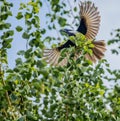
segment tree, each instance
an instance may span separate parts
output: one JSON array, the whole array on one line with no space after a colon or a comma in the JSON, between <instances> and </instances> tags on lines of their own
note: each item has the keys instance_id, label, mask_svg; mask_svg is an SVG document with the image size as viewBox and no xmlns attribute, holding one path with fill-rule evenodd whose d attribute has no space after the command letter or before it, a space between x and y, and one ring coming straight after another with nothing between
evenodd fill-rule
<instances>
[{"instance_id":1,"label":"tree","mask_svg":"<svg viewBox=\"0 0 120 121\"><path fill-rule=\"evenodd\" d=\"M11 30L11 23L6 22L10 16L14 17L12 14L13 12L11 8L14 6L14 3L6 2L8 1L4 0L0 2L1 6L0 29L2 30L0 40L1 38L1 47L0 51L1 55L0 62L0 116L1 121L39 121L37 120L47 121L51 120L52 121L99 121L103 120L108 121L120 121L120 114L119 110L120 106L120 97L119 93L120 87L117 83L113 88L114 89L110 89L104 84L104 80L118 82L120 79L120 70L111 70L108 62L104 59L100 61L94 66L89 60L85 60L84 55L86 53L92 53L88 46L91 46L91 42L86 40L83 35L75 35L78 37L71 37L74 41L75 39L82 40L78 44L80 47L80 52L82 49L82 54L77 61L74 61L73 56L74 48L68 49L63 50L62 57L66 56L65 54L67 51L71 53L68 65L61 67L57 67L47 66L46 62L42 58L43 51L46 43L51 43L55 40L66 40L66 38L60 35L59 35L58 30L59 27L70 26L67 21L67 16L71 15L75 18L72 22L77 21L77 16L74 16L74 12L78 12L76 7L74 7L70 14L67 6L71 6L69 2L62 1L58 0L54 1L53 0L43 1L38 0L25 3L21 3L19 10L16 16L16 21L24 21L25 26L20 25L16 25L16 30ZM8 49L13 48L11 43L14 38L14 34L18 32L22 39L21 41L26 41L26 50L20 50L18 53L19 56L16 60L16 64L13 69L9 68L7 59L8 55L7 53ZM48 7L48 12L45 13L47 18L46 28L40 27L40 20L43 18L39 18L39 13L45 5ZM114 43L115 42L119 43L120 38L119 34L120 34L119 28L116 33L115 39L109 41L108 44ZM58 36L50 35L47 34L47 31L56 32ZM111 78L106 72L106 71L114 77ZM119 46L117 50L117 54L119 54ZM56 46L54 43L52 47ZM77 0L72 0L75 2Z\"/></svg>"}]
</instances>

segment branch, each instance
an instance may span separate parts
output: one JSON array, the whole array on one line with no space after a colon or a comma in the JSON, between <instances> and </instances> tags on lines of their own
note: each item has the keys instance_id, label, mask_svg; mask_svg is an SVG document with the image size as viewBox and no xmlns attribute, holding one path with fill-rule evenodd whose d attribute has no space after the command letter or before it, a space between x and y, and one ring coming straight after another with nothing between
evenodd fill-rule
<instances>
[{"instance_id":1,"label":"branch","mask_svg":"<svg viewBox=\"0 0 120 121\"><path fill-rule=\"evenodd\" d=\"M0 74L3 85L6 86L5 82L3 78L4 78L4 74L2 70L2 65L0 63ZM5 91L6 100L7 100L9 107L13 107L12 106L8 93L8 91ZM15 117L13 113L12 116L15 121ZM7 115L6 112L5 115ZM5 112L5 111L4 110L4 112Z\"/></svg>"},{"instance_id":2,"label":"branch","mask_svg":"<svg viewBox=\"0 0 120 121\"><path fill-rule=\"evenodd\" d=\"M70 121L68 119L68 106L66 104L66 121Z\"/></svg>"},{"instance_id":3,"label":"branch","mask_svg":"<svg viewBox=\"0 0 120 121\"><path fill-rule=\"evenodd\" d=\"M71 14L73 17L74 18L73 23L76 22L77 24L76 18L75 20L75 16L72 10L73 7L72 6L69 0L67 0L70 7Z\"/></svg>"}]
</instances>

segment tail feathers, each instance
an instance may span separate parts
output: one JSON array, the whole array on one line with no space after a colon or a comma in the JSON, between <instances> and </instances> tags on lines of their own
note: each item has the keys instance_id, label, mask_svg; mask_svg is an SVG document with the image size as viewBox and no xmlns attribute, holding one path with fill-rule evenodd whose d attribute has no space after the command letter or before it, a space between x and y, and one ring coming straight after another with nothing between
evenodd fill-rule
<instances>
[{"instance_id":1,"label":"tail feathers","mask_svg":"<svg viewBox=\"0 0 120 121\"><path fill-rule=\"evenodd\" d=\"M43 56L47 63L51 64L49 65L58 66L56 65L60 66L63 66L67 64L67 57L62 60L63 61L58 62L60 57L60 51L57 50L59 49L54 48L56 49L45 49L44 52Z\"/></svg>"},{"instance_id":2,"label":"tail feathers","mask_svg":"<svg viewBox=\"0 0 120 121\"><path fill-rule=\"evenodd\" d=\"M102 40L98 41L95 41L93 42L94 46L93 50L92 48L93 54L91 55L87 54L85 55L86 59L88 59L94 62L94 63L98 60L102 59L103 55L104 57L104 52L106 51L105 42Z\"/></svg>"},{"instance_id":3,"label":"tail feathers","mask_svg":"<svg viewBox=\"0 0 120 121\"><path fill-rule=\"evenodd\" d=\"M97 60L94 54L93 55L87 54L85 56L86 59L93 61L92 62L96 63Z\"/></svg>"}]
</instances>

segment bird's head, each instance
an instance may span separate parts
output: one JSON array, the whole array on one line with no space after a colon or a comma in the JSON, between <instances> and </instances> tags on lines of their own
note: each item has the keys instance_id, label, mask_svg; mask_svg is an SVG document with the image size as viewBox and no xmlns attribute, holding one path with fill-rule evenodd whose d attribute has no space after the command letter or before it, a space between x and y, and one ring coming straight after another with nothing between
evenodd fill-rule
<instances>
[{"instance_id":1,"label":"bird's head","mask_svg":"<svg viewBox=\"0 0 120 121\"><path fill-rule=\"evenodd\" d=\"M69 35L70 36L75 36L75 35L77 31L69 29L63 29L59 31L62 32L63 32Z\"/></svg>"}]
</instances>

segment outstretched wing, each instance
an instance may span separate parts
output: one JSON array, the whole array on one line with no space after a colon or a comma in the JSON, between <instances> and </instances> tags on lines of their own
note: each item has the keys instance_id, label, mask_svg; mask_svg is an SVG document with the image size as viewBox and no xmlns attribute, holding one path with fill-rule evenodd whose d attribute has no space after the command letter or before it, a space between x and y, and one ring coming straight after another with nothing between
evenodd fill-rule
<instances>
[{"instance_id":1,"label":"outstretched wing","mask_svg":"<svg viewBox=\"0 0 120 121\"><path fill-rule=\"evenodd\" d=\"M59 60L61 56L61 55L60 51L56 48L54 49L45 49L44 51L44 55L43 56L47 63L48 63L54 66L63 66L67 64L68 60L68 58L66 57L61 61L59 63Z\"/></svg>"},{"instance_id":2,"label":"outstretched wing","mask_svg":"<svg viewBox=\"0 0 120 121\"><path fill-rule=\"evenodd\" d=\"M65 48L68 48L72 46L76 46L75 45L72 41L68 40L66 43L56 48L52 49L45 49L44 51L44 55L43 55L45 60L47 60L45 61L52 65L55 65L62 66L66 65L68 61L68 57L66 57L61 61L59 63L59 61L61 54L61 50Z\"/></svg>"},{"instance_id":3,"label":"outstretched wing","mask_svg":"<svg viewBox=\"0 0 120 121\"><path fill-rule=\"evenodd\" d=\"M79 6L80 8L80 17L81 19L80 24L77 30L78 31L85 35L87 39L94 39L98 32L100 23L100 18L99 13L97 9L98 8L94 6L94 3L88 2L81 2L81 5Z\"/></svg>"}]
</instances>

